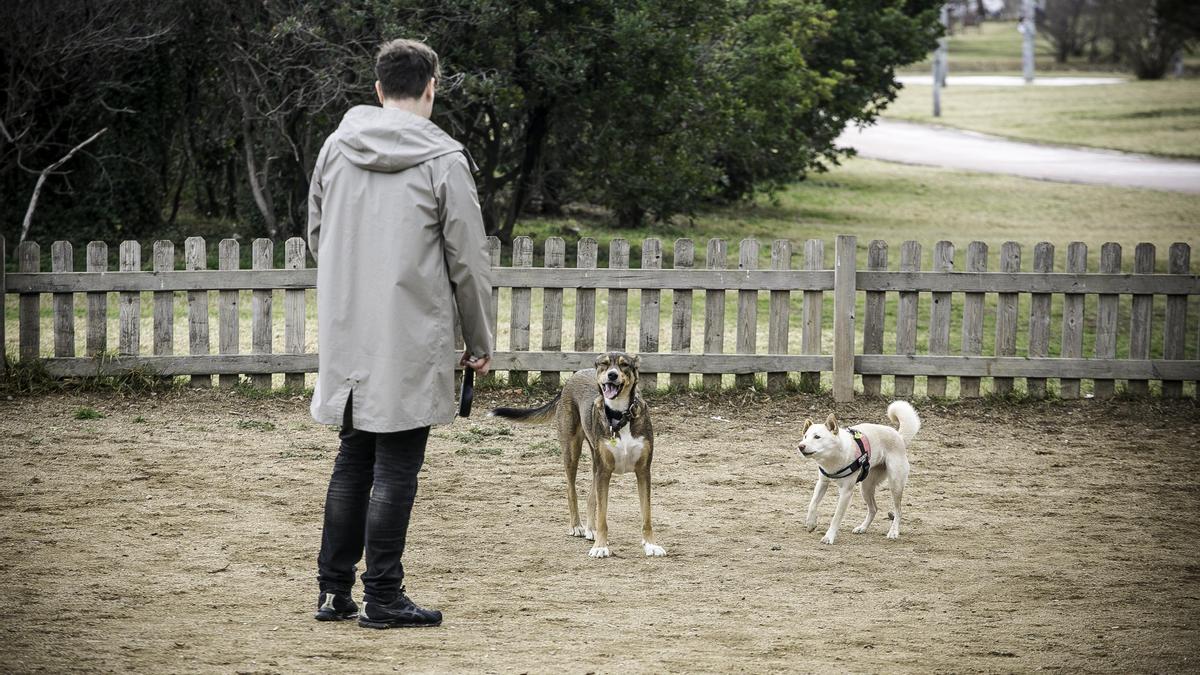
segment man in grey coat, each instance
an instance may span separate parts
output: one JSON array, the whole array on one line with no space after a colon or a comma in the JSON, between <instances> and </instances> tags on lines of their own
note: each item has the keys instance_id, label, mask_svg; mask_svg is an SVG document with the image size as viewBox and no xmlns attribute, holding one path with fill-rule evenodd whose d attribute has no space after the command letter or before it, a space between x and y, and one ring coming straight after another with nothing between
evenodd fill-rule
<instances>
[{"instance_id":1,"label":"man in grey coat","mask_svg":"<svg viewBox=\"0 0 1200 675\"><path fill-rule=\"evenodd\" d=\"M457 310L467 350L459 361L482 375L488 372L493 341L488 316L491 292L489 257L469 154L430 120L439 69L437 55L427 46L416 41L396 40L383 45L376 59L376 92L382 106L355 106L321 148L312 177L309 200L309 245L317 264L319 370L310 412L318 423L341 425L341 443L327 493L321 549L318 559L318 620L358 619L361 626L380 628L439 625L442 613L417 607L405 594L401 559L430 425L451 422L454 412L454 329ZM349 594L365 547L364 602L361 613Z\"/></svg>"}]
</instances>

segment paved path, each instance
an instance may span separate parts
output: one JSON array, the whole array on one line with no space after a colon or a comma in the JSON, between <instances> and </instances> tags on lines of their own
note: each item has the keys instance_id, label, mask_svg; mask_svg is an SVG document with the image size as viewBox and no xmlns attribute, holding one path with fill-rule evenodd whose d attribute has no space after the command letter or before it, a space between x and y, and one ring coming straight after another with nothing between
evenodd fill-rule
<instances>
[{"instance_id":1,"label":"paved path","mask_svg":"<svg viewBox=\"0 0 1200 675\"><path fill-rule=\"evenodd\" d=\"M1162 158L1145 155L1075 147L1045 145L1016 141L970 131L892 120L880 119L876 125L860 130L850 126L837 140L838 145L854 147L862 157L887 161L1020 176L1051 181L1113 185L1200 194L1200 162Z\"/></svg>"},{"instance_id":2,"label":"paved path","mask_svg":"<svg viewBox=\"0 0 1200 675\"><path fill-rule=\"evenodd\" d=\"M1022 76L1013 76L947 75L946 80L947 87L960 86L1003 86L1007 87L1026 86ZM1050 87L1107 85L1127 83L1127 79L1119 77L1035 77L1033 86ZM910 85L922 85L929 86L932 82L932 75L901 75L896 78L901 84Z\"/></svg>"}]
</instances>

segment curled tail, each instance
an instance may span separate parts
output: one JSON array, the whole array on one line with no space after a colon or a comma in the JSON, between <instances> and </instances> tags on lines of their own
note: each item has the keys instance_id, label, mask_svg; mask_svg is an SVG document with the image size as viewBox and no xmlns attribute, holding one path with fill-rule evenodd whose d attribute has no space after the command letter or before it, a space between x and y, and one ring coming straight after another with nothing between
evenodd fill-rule
<instances>
[{"instance_id":1,"label":"curled tail","mask_svg":"<svg viewBox=\"0 0 1200 675\"><path fill-rule=\"evenodd\" d=\"M531 424L540 424L550 421L554 417L556 407L562 395L561 390L554 398L542 406L531 409L525 409L502 407L495 408L488 415L509 419L515 422Z\"/></svg>"},{"instance_id":2,"label":"curled tail","mask_svg":"<svg viewBox=\"0 0 1200 675\"><path fill-rule=\"evenodd\" d=\"M887 413L891 421L899 424L899 432L906 445L917 434L921 426L920 420L915 410L907 401L895 401L888 406Z\"/></svg>"}]
</instances>

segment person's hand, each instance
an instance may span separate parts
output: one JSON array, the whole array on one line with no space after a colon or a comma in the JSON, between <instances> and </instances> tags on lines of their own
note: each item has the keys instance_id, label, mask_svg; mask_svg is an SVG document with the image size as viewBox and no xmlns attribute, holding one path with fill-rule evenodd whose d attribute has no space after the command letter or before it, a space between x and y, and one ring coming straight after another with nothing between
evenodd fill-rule
<instances>
[{"instance_id":1,"label":"person's hand","mask_svg":"<svg viewBox=\"0 0 1200 675\"><path fill-rule=\"evenodd\" d=\"M490 370L491 359L490 356L486 356L478 358L471 356L469 352L465 352L460 360L460 364L473 370L481 376L487 375Z\"/></svg>"}]
</instances>

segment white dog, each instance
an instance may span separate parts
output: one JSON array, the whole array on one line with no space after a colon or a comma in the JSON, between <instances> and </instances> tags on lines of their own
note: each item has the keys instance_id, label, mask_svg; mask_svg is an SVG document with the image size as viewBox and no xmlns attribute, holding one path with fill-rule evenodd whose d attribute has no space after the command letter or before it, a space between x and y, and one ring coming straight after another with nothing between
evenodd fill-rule
<instances>
[{"instance_id":1,"label":"white dog","mask_svg":"<svg viewBox=\"0 0 1200 675\"><path fill-rule=\"evenodd\" d=\"M815 459L820 469L807 513L806 526L810 533L817 525L816 509L831 482L837 483L839 490L838 503L831 523L821 542L833 545L856 483L862 482L864 500L868 509L866 520L852 531L857 534L865 532L872 522L877 512L875 489L885 478L893 501L892 522L887 534L888 539L898 538L901 518L901 500L910 470L906 447L920 428L920 420L912 406L905 401L895 401L888 406L887 413L892 422L899 424L899 430L883 425L866 423L849 428L840 427L834 414L830 414L824 424L814 424L806 419L803 429L804 437L798 448L800 454Z\"/></svg>"}]
</instances>

